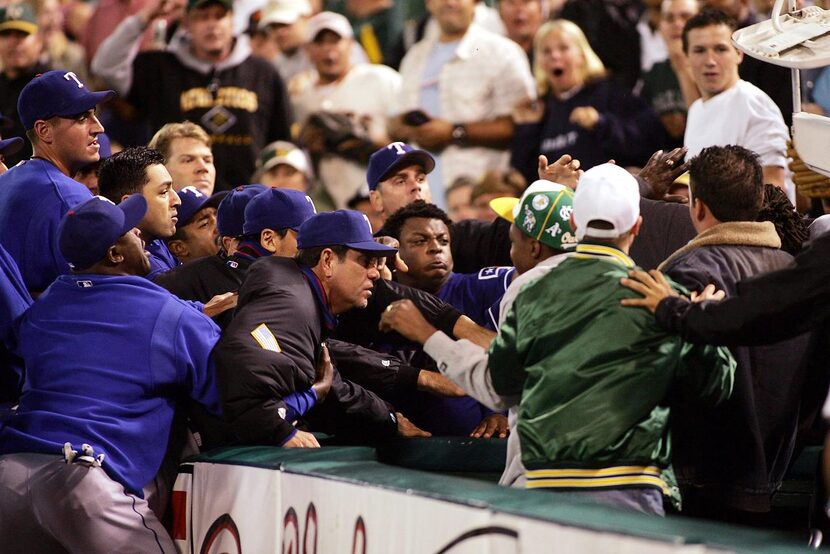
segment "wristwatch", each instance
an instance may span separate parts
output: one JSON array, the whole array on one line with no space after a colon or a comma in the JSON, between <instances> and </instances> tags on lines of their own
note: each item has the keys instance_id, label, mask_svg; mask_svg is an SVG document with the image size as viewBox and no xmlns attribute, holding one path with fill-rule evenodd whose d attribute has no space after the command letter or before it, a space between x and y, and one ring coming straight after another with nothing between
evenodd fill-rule
<instances>
[{"instance_id":1,"label":"wristwatch","mask_svg":"<svg viewBox=\"0 0 830 554\"><path fill-rule=\"evenodd\" d=\"M454 124L451 135L453 143L460 145L465 143L468 136L466 128L463 124Z\"/></svg>"}]
</instances>

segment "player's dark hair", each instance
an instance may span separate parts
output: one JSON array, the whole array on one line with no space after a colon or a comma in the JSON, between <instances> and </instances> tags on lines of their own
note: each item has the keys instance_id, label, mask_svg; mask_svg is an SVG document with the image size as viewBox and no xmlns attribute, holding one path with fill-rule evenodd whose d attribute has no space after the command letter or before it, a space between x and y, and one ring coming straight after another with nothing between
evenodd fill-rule
<instances>
[{"instance_id":1,"label":"player's dark hair","mask_svg":"<svg viewBox=\"0 0 830 554\"><path fill-rule=\"evenodd\" d=\"M350 248L344 245L337 245L333 246L323 246L299 250L295 258L301 265L311 268L316 266L319 262L321 254L326 248L330 248L337 256L338 260L342 262L345 258L349 249Z\"/></svg>"},{"instance_id":2,"label":"player's dark hair","mask_svg":"<svg viewBox=\"0 0 830 554\"><path fill-rule=\"evenodd\" d=\"M262 231L255 233L251 233L238 237L242 241L246 241L250 242L259 243L260 241ZM283 228L281 229L272 229L277 236L281 239L285 238L288 232L289 228Z\"/></svg>"},{"instance_id":3,"label":"player's dark hair","mask_svg":"<svg viewBox=\"0 0 830 554\"><path fill-rule=\"evenodd\" d=\"M123 196L141 192L143 186L149 182L149 177L147 171L148 166L165 164L165 159L161 153L154 149L147 147L142 146L128 148L115 154L102 162L99 172L99 190L101 195L116 203L120 203Z\"/></svg>"},{"instance_id":4,"label":"player's dark hair","mask_svg":"<svg viewBox=\"0 0 830 554\"><path fill-rule=\"evenodd\" d=\"M730 30L730 36L737 28L737 22L731 17L722 11L713 9L706 9L689 19L684 26L682 33L682 41L683 51L688 54L689 48L688 36L690 31L694 29L703 28L716 25L726 25Z\"/></svg>"},{"instance_id":5,"label":"player's dark hair","mask_svg":"<svg viewBox=\"0 0 830 554\"><path fill-rule=\"evenodd\" d=\"M720 222L739 221L756 221L763 201L763 171L757 155L753 152L739 145L705 147L699 154L690 161L690 198L703 201L712 213Z\"/></svg>"},{"instance_id":6,"label":"player's dark hair","mask_svg":"<svg viewBox=\"0 0 830 554\"><path fill-rule=\"evenodd\" d=\"M415 218L438 219L442 221L449 227L452 223L447 214L436 205L421 200L417 200L399 209L390 216L384 224L383 229L383 234L399 240L402 228L408 219Z\"/></svg>"},{"instance_id":7,"label":"player's dark hair","mask_svg":"<svg viewBox=\"0 0 830 554\"><path fill-rule=\"evenodd\" d=\"M757 221L771 221L774 225L782 243L781 249L793 255L797 255L802 250L803 244L810 238L809 227L805 220L796 210L783 190L773 184L765 184L763 205L758 216Z\"/></svg>"}]
</instances>

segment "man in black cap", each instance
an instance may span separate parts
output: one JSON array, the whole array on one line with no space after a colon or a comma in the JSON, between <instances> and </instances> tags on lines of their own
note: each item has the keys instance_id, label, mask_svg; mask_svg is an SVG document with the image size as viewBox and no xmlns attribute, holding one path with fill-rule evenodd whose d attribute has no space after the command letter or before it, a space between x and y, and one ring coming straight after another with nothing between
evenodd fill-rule
<instances>
[{"instance_id":1,"label":"man in black cap","mask_svg":"<svg viewBox=\"0 0 830 554\"><path fill-rule=\"evenodd\" d=\"M34 294L40 293L59 275L69 273L69 267L58 248L56 230L61 217L71 208L92 196L87 188L69 177L84 166L99 159L99 144L97 138L104 130L94 112L97 105L115 96L114 91L90 92L74 73L55 70L37 77L22 89L18 103L19 115L33 148L34 157L14 167L0 177L0 242L17 263L28 290Z\"/></svg>"},{"instance_id":2,"label":"man in black cap","mask_svg":"<svg viewBox=\"0 0 830 554\"><path fill-rule=\"evenodd\" d=\"M44 46L42 37L39 31L34 6L27 1L8 5L0 10L0 64L3 68L0 72L0 113L10 118L10 128L3 133L21 138L27 130L21 123L17 108L18 98L24 86L34 77L50 69L39 60ZM26 144L21 151L7 158L7 163L10 167L32 155L31 145Z\"/></svg>"},{"instance_id":3,"label":"man in black cap","mask_svg":"<svg viewBox=\"0 0 830 554\"><path fill-rule=\"evenodd\" d=\"M4 551L17 552L71 551L76 552L177 552L173 542L145 498L166 453L177 398L189 397L218 415L219 403L211 354L220 330L205 316L144 278L150 267L147 253L135 227L147 211L147 201L135 194L118 206L103 197L93 197L66 213L58 229L60 251L73 268L73 274L60 276L24 315L17 329L17 350L26 363L25 387L17 411L0 426L0 530Z\"/></svg>"},{"instance_id":4,"label":"man in black cap","mask_svg":"<svg viewBox=\"0 0 830 554\"><path fill-rule=\"evenodd\" d=\"M252 56L247 35L233 36L233 3L229 0L189 0L182 23L189 39L174 42L165 50L137 53L137 45L144 31L156 18L164 16L170 4L163 0L150 0L140 12L124 20L97 51L91 63L92 71L122 93L149 123L154 130L167 123L189 120L202 126L211 137L216 169L216 190L223 190L248 182L254 170L256 157L263 147L274 140L290 140L290 109L284 85L275 68L265 60Z\"/></svg>"},{"instance_id":5,"label":"man in black cap","mask_svg":"<svg viewBox=\"0 0 830 554\"><path fill-rule=\"evenodd\" d=\"M285 401L286 397L311 385L321 356L321 343L334 328L337 315L354 308L366 308L372 295L381 259L395 254L397 250L374 242L368 220L359 212L341 210L314 216L301 225L297 238L299 251L296 259L271 256L262 258L251 266L240 292L239 307L216 350L221 392L227 418L244 442L292 447L318 447L314 436L294 425L299 419L313 429L361 440L395 435L413 436L425 434L400 414L392 412L384 401L356 384L343 380L337 371L327 401L315 405L303 415Z\"/></svg>"}]
</instances>

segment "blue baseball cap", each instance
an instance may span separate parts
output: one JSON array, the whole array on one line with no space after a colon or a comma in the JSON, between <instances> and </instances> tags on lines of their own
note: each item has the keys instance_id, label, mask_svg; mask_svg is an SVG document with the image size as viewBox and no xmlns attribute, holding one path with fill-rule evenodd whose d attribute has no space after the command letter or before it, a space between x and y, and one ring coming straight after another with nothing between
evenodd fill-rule
<instances>
[{"instance_id":1,"label":"blue baseball cap","mask_svg":"<svg viewBox=\"0 0 830 554\"><path fill-rule=\"evenodd\" d=\"M112 156L112 148L110 139L106 133L101 133L97 135L96 139L99 145L99 154L100 162Z\"/></svg>"},{"instance_id":2,"label":"blue baseball cap","mask_svg":"<svg viewBox=\"0 0 830 554\"><path fill-rule=\"evenodd\" d=\"M383 245L375 241L372 234L371 225L366 216L360 212L352 210L336 210L338 211L320 213L310 218L300 227L297 239L299 249L306 249L318 247L345 246L352 249L368 252L385 257L396 253L397 249Z\"/></svg>"},{"instance_id":3,"label":"blue baseball cap","mask_svg":"<svg viewBox=\"0 0 830 554\"><path fill-rule=\"evenodd\" d=\"M177 192L181 202L177 210L177 220L176 229L178 230L189 224L196 213L204 208L213 207L217 207L228 193L224 191L215 194L209 197L204 194L193 186L187 186Z\"/></svg>"},{"instance_id":4,"label":"blue baseball cap","mask_svg":"<svg viewBox=\"0 0 830 554\"><path fill-rule=\"evenodd\" d=\"M416 164L421 165L427 175L435 168L435 160L427 151L415 149L409 145L402 142L394 142L377 150L370 156L367 172L367 182L370 190L376 190L379 183L391 172L399 167Z\"/></svg>"},{"instance_id":5,"label":"blue baseball cap","mask_svg":"<svg viewBox=\"0 0 830 554\"><path fill-rule=\"evenodd\" d=\"M20 151L23 146L24 142L21 137L12 137L12 138L0 140L0 154L4 155L12 155Z\"/></svg>"},{"instance_id":6,"label":"blue baseball cap","mask_svg":"<svg viewBox=\"0 0 830 554\"><path fill-rule=\"evenodd\" d=\"M52 70L37 76L30 81L22 90L18 99L18 111L20 119L25 129L29 130L33 128L36 121L49 119L53 117L68 117L77 115L87 111L99 104L115 97L116 93L111 90L99 92L92 92L82 83L74 73L61 70Z\"/></svg>"},{"instance_id":7,"label":"blue baseball cap","mask_svg":"<svg viewBox=\"0 0 830 554\"><path fill-rule=\"evenodd\" d=\"M237 237L243 235L244 217L245 206L258 194L269 188L259 184L250 184L252 185L239 186L229 191L218 207L217 212L217 229L220 236Z\"/></svg>"},{"instance_id":8,"label":"blue baseball cap","mask_svg":"<svg viewBox=\"0 0 830 554\"><path fill-rule=\"evenodd\" d=\"M140 222L147 212L147 202L141 194L133 194L118 205L103 196L96 196L66 212L59 225L58 232L59 249L66 260L75 269L85 269L102 260L111 246Z\"/></svg>"},{"instance_id":9,"label":"blue baseball cap","mask_svg":"<svg viewBox=\"0 0 830 554\"><path fill-rule=\"evenodd\" d=\"M300 191L278 188L270 188L254 197L247 205L244 211L243 235L259 234L263 229L272 229L276 230L288 228L297 231L303 223L316 214L316 210L310 197Z\"/></svg>"}]
</instances>

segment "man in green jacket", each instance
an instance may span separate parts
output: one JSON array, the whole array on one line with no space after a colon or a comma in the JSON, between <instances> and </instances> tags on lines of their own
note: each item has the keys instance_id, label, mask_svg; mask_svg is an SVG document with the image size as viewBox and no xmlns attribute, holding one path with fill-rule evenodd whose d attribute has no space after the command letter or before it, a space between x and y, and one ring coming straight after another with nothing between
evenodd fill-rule
<instances>
[{"instance_id":1,"label":"man in green jacket","mask_svg":"<svg viewBox=\"0 0 830 554\"><path fill-rule=\"evenodd\" d=\"M657 327L648 311L622 309L619 301L634 294L618 285L634 265L627 253L641 226L637 180L620 167L605 163L586 172L580 181L573 202L572 220L578 241L576 253L546 275L525 287L518 295L489 351L489 365L493 386L500 396L521 395L518 424L527 488L545 488L561 492L576 492L600 502L659 515L664 514L662 499L668 488L660 475L670 462L669 405L675 400L698 396L718 403L730 395L735 363L726 349L691 345Z\"/></svg>"}]
</instances>

